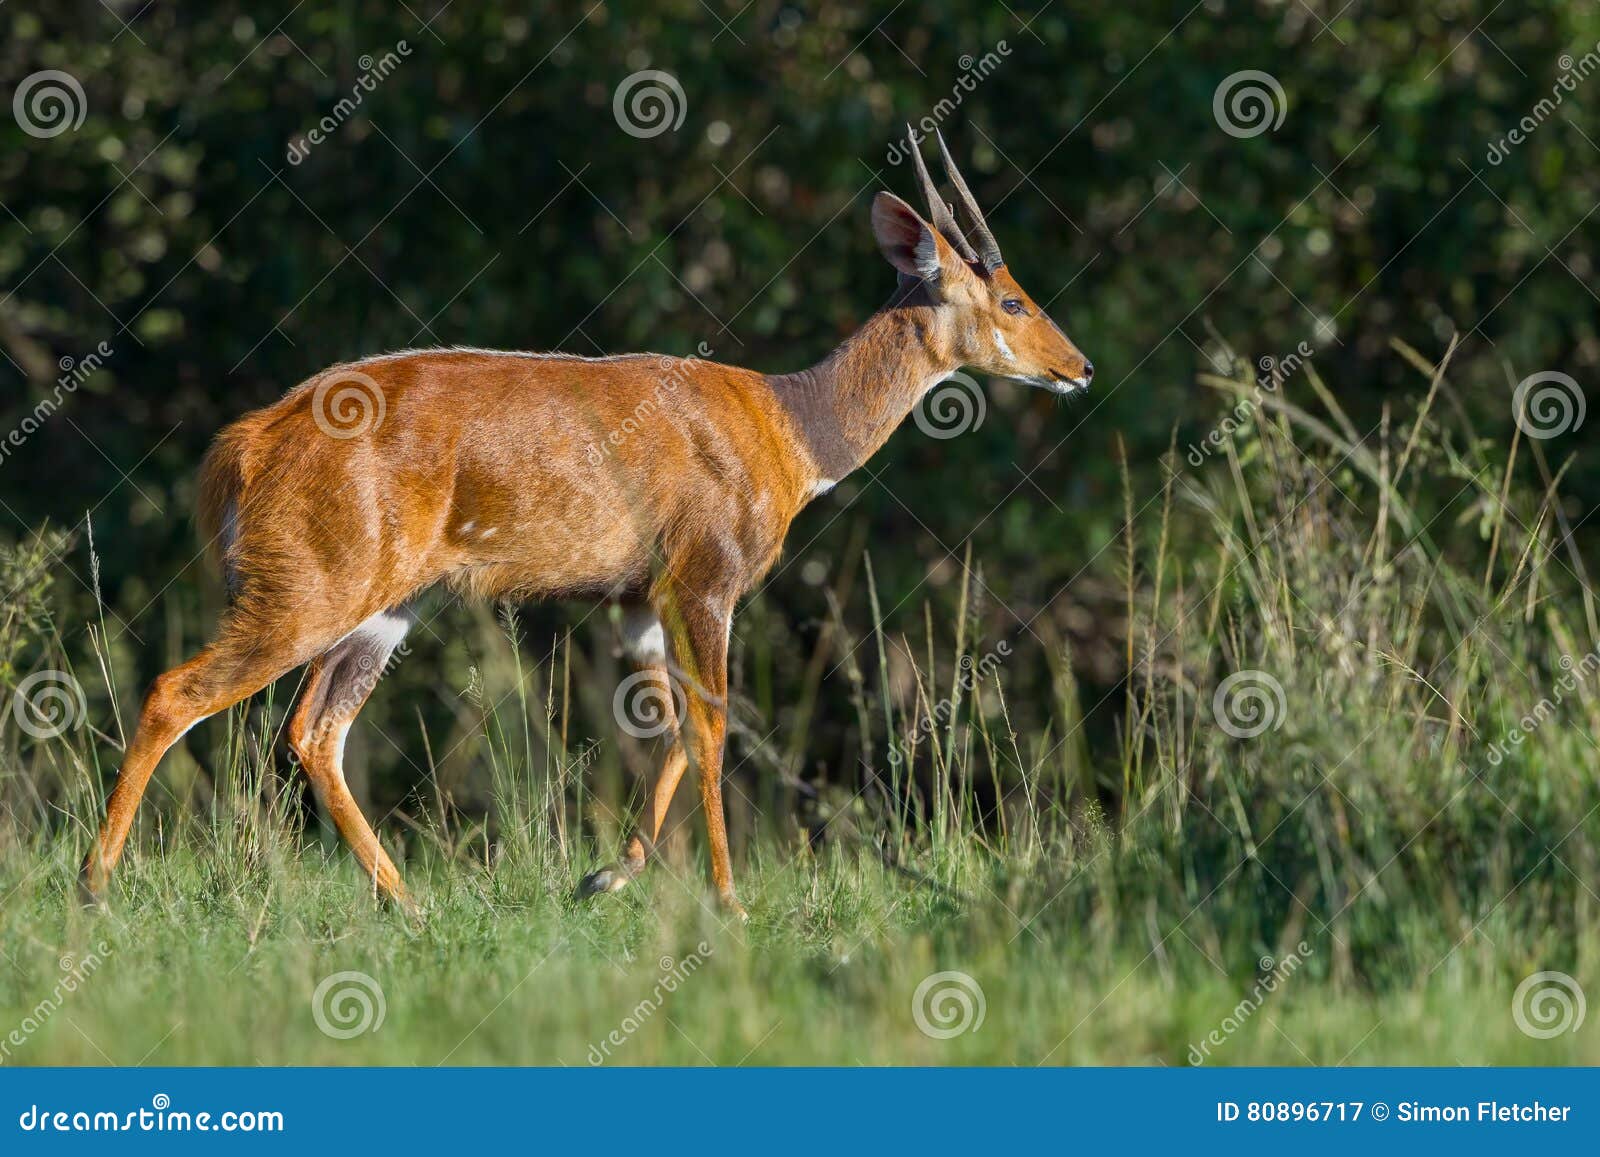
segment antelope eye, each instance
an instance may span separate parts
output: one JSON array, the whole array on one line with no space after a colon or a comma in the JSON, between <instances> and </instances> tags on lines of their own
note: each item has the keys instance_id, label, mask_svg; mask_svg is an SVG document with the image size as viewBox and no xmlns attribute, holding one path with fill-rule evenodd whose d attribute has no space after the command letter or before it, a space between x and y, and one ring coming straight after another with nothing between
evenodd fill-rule
<instances>
[{"instance_id":1,"label":"antelope eye","mask_svg":"<svg viewBox=\"0 0 1600 1157\"><path fill-rule=\"evenodd\" d=\"M1019 299L1012 298L1003 300L1001 304L1003 309L1009 314L1021 316L1027 314L1027 309L1023 302Z\"/></svg>"}]
</instances>

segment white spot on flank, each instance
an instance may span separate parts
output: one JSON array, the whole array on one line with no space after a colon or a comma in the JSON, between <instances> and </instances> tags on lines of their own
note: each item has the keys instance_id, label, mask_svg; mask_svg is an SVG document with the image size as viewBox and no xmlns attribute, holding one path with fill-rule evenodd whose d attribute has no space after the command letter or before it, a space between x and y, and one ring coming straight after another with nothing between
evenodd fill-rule
<instances>
[{"instance_id":1,"label":"white spot on flank","mask_svg":"<svg viewBox=\"0 0 1600 1157\"><path fill-rule=\"evenodd\" d=\"M481 531L479 537L482 539L489 539L497 533L497 528L493 527L489 527Z\"/></svg>"},{"instance_id":2,"label":"white spot on flank","mask_svg":"<svg viewBox=\"0 0 1600 1157\"><path fill-rule=\"evenodd\" d=\"M1003 357L1010 362L1015 363L1017 359L1007 343L998 328L993 328L993 338L997 348Z\"/></svg>"},{"instance_id":3,"label":"white spot on flank","mask_svg":"<svg viewBox=\"0 0 1600 1157\"><path fill-rule=\"evenodd\" d=\"M471 534L476 525L475 520L468 520L458 528L459 533L463 535Z\"/></svg>"}]
</instances>

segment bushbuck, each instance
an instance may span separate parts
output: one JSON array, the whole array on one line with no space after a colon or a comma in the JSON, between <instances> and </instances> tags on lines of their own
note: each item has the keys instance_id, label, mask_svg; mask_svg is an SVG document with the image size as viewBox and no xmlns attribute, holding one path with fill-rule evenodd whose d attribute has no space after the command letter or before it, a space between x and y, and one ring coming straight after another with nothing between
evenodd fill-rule
<instances>
[{"instance_id":1,"label":"bushbuck","mask_svg":"<svg viewBox=\"0 0 1600 1157\"><path fill-rule=\"evenodd\" d=\"M583 893L617 891L644 868L684 772L696 769L707 830L712 880L724 904L739 916L721 794L730 629L735 604L772 567L795 515L872 456L931 388L962 366L1064 395L1087 388L1094 370L1083 354L1016 282L941 136L938 145L948 177L969 219L970 243L927 172L913 132L909 141L928 216L886 191L871 203L871 227L881 254L900 276L890 301L816 366L786 375L645 353L598 358L457 348L393 353L331 367L221 431L200 468L199 523L219 554L230 598L213 639L196 656L153 681L83 875L90 894L100 895L123 849L139 802L158 760L187 730L305 663L310 667L287 737L318 798L379 893L410 907L401 877L346 786L341 761L350 725L414 619L413 601L434 584L495 599L588 598L618 606L627 656L666 690L668 749L622 859L581 882Z\"/></svg>"}]
</instances>

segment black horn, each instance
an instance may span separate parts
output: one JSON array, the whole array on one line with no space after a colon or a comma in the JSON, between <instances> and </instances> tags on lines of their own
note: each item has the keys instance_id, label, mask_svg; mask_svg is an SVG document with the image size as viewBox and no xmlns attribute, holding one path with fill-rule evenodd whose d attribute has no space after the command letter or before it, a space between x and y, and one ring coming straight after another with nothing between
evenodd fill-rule
<instances>
[{"instance_id":1,"label":"black horn","mask_svg":"<svg viewBox=\"0 0 1600 1157\"><path fill-rule=\"evenodd\" d=\"M1005 264L996 240L989 229L973 196L959 172L941 135L936 129L937 142L947 174L958 193L971 221L973 231L977 241L978 258L986 271L992 272Z\"/></svg>"},{"instance_id":2,"label":"black horn","mask_svg":"<svg viewBox=\"0 0 1600 1157\"><path fill-rule=\"evenodd\" d=\"M907 138L919 181L929 208L932 223L965 261L976 262L978 257L960 230L949 205L942 199L931 178L920 153L920 148L910 124L907 125L908 134Z\"/></svg>"}]
</instances>

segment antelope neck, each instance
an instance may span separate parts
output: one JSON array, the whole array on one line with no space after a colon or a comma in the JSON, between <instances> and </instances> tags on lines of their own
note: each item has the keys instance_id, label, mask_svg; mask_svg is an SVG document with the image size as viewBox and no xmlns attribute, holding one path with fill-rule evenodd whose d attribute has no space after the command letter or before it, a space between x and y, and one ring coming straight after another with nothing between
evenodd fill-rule
<instances>
[{"instance_id":1,"label":"antelope neck","mask_svg":"<svg viewBox=\"0 0 1600 1157\"><path fill-rule=\"evenodd\" d=\"M856 469L883 445L928 389L959 366L947 352L950 345L937 308L914 286L870 317L861 327L814 367L788 374L768 376L775 393L795 421L812 461L815 483L832 484Z\"/></svg>"}]
</instances>

